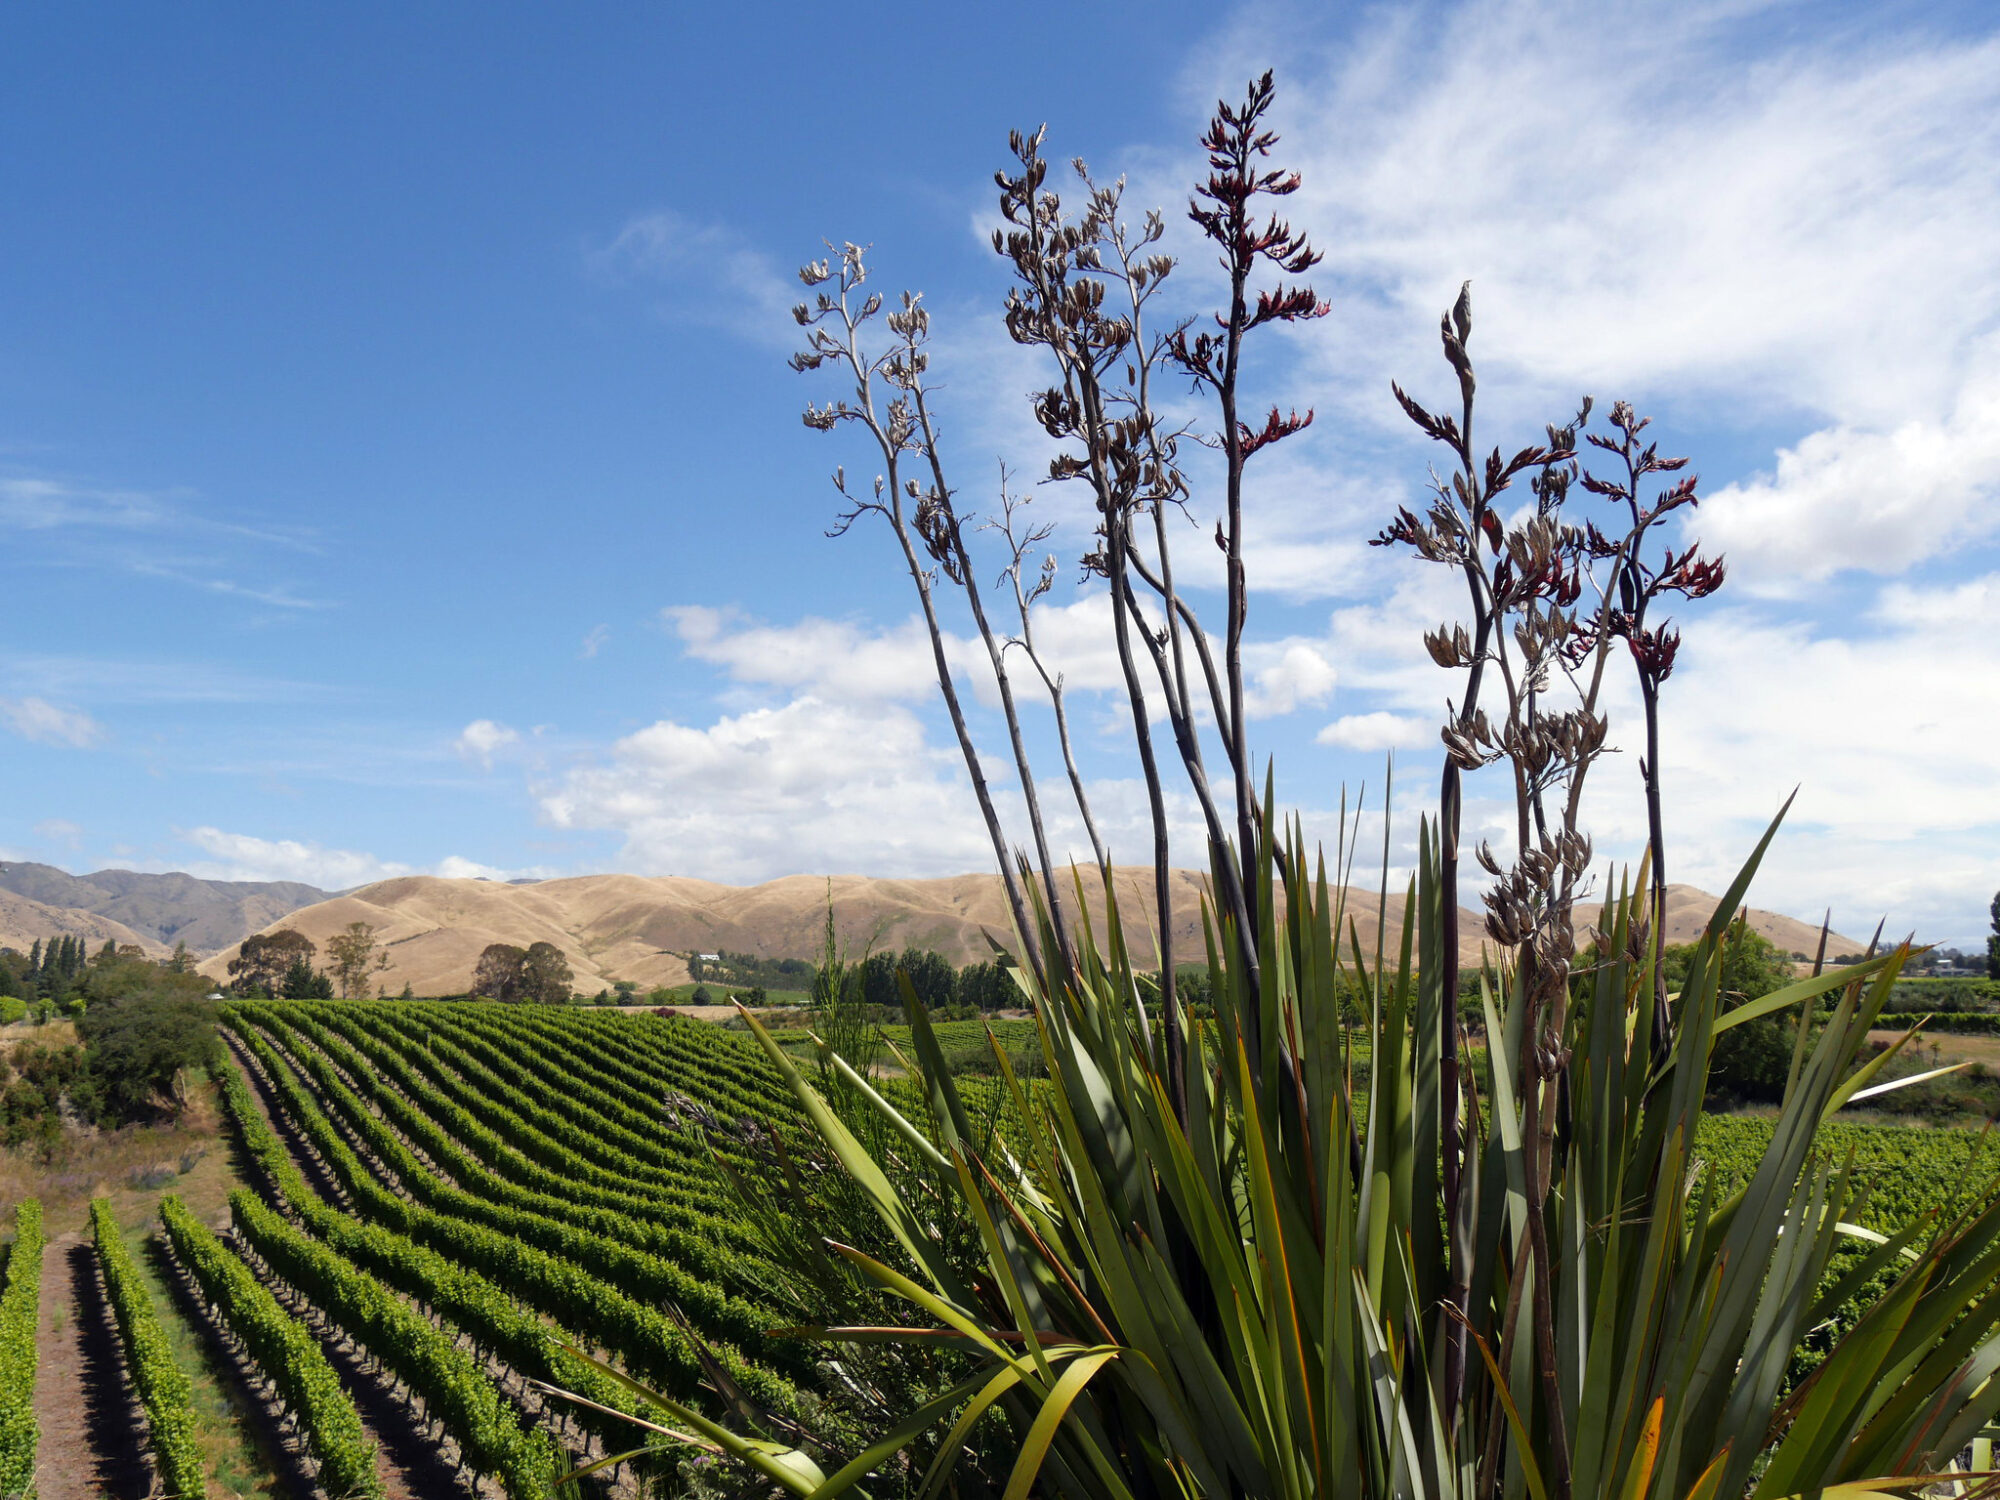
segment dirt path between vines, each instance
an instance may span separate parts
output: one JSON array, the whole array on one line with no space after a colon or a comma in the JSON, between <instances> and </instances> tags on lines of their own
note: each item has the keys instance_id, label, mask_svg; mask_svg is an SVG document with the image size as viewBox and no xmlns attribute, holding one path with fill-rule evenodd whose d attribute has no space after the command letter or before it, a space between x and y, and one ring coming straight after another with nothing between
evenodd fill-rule
<instances>
[{"instance_id":1,"label":"dirt path between vines","mask_svg":"<svg viewBox=\"0 0 2000 1500\"><path fill-rule=\"evenodd\" d=\"M35 1409L39 1428L37 1480L40 1500L143 1500L153 1489L153 1475L145 1444L145 1416L128 1377L123 1351L91 1242L71 1232L51 1240L45 1248L42 1271Z\"/></svg>"}]
</instances>

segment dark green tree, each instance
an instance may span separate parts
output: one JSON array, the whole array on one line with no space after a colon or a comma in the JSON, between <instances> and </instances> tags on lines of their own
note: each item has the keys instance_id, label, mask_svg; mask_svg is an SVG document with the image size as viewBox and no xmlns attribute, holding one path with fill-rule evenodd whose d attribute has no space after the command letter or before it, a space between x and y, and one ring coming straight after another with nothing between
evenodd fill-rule
<instances>
[{"instance_id":1,"label":"dark green tree","mask_svg":"<svg viewBox=\"0 0 2000 1500\"><path fill-rule=\"evenodd\" d=\"M299 999L318 998L320 994L320 977L306 957L300 956L293 959L283 973L278 992L286 999ZM330 997L331 987L329 983L326 988Z\"/></svg>"},{"instance_id":2,"label":"dark green tree","mask_svg":"<svg viewBox=\"0 0 2000 1500\"><path fill-rule=\"evenodd\" d=\"M76 1023L85 1051L85 1081L72 1097L80 1107L87 1107L101 1123L117 1124L179 1113L186 1103L186 1070L215 1064L220 1054L214 1026L215 1009L205 1001L144 993L91 1006Z\"/></svg>"},{"instance_id":3,"label":"dark green tree","mask_svg":"<svg viewBox=\"0 0 2000 1500\"><path fill-rule=\"evenodd\" d=\"M287 928L269 933L254 934L244 940L227 966L231 989L238 994L277 994L296 963L310 964L317 954L317 947L311 940L295 930Z\"/></svg>"},{"instance_id":4,"label":"dark green tree","mask_svg":"<svg viewBox=\"0 0 2000 1500\"><path fill-rule=\"evenodd\" d=\"M472 993L503 1002L512 1002L522 997L528 951L514 945L494 942L483 950L476 965L472 980Z\"/></svg>"},{"instance_id":5,"label":"dark green tree","mask_svg":"<svg viewBox=\"0 0 2000 1500\"><path fill-rule=\"evenodd\" d=\"M1717 1036L1708 1077L1709 1091L1744 1101L1775 1102L1782 1098L1791 1060L1797 1015L1766 1017L1733 1027ZM1732 1008L1774 992L1793 978L1790 957L1740 919L1730 930L1721 972L1725 1006ZM1678 991L1685 980L1694 945L1671 945L1664 950L1663 965L1668 993Z\"/></svg>"},{"instance_id":6,"label":"dark green tree","mask_svg":"<svg viewBox=\"0 0 2000 1500\"><path fill-rule=\"evenodd\" d=\"M1987 969L1989 978L2000 981L2000 893L1996 893L1990 907L1992 934L1987 941Z\"/></svg>"},{"instance_id":7,"label":"dark green tree","mask_svg":"<svg viewBox=\"0 0 2000 1500\"><path fill-rule=\"evenodd\" d=\"M566 1004L570 999L574 976L560 949L546 941L536 941L525 951L520 968L520 990L522 998L541 1004Z\"/></svg>"}]
</instances>

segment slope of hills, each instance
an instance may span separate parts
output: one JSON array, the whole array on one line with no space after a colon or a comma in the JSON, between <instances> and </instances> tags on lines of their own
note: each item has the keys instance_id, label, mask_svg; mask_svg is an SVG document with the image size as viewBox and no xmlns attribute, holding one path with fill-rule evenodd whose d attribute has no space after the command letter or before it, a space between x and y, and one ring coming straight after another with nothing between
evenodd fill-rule
<instances>
[{"instance_id":1,"label":"slope of hills","mask_svg":"<svg viewBox=\"0 0 2000 1500\"><path fill-rule=\"evenodd\" d=\"M107 941L138 946L152 956L163 956L169 951L166 946L114 919L73 908L53 906L0 887L0 945L28 954L35 942L66 935L82 937L87 948L96 949Z\"/></svg>"},{"instance_id":2,"label":"slope of hills","mask_svg":"<svg viewBox=\"0 0 2000 1500\"><path fill-rule=\"evenodd\" d=\"M103 917L167 948L183 941L195 953L208 954L233 945L298 908L327 900L329 892L297 882L242 882L207 880L182 873L147 873L108 869L77 877L50 865L25 862L0 862L0 888L50 908L66 908Z\"/></svg>"},{"instance_id":3,"label":"slope of hills","mask_svg":"<svg viewBox=\"0 0 2000 1500\"><path fill-rule=\"evenodd\" d=\"M990 956L987 934L1003 940L1011 928L998 876L979 874L919 880L795 875L745 888L682 877L588 876L517 885L413 875L376 883L292 913L270 927L294 927L321 946L352 921L373 924L392 962L382 981L392 993L407 983L418 995L466 991L479 954L489 943L551 942L565 953L580 990L593 991L620 978L648 987L686 982L685 954L726 949L766 957L813 957L820 951L829 899L841 948L854 957L871 948L929 947L961 965ZM1115 881L1124 938L1135 954L1152 955L1150 870L1121 868ZM1203 951L1199 903L1205 877L1193 871L1177 871L1175 942L1179 961L1196 961ZM1669 887L1669 938L1691 939L1713 911L1717 898L1687 886ZM1751 923L1786 951L1813 951L1818 929L1783 916L1751 909ZM1380 905L1375 894L1355 889L1347 907L1370 948ZM1478 962L1483 919L1468 909L1461 914L1461 960ZM1392 896L1385 914L1393 946L1404 903ZM210 958L202 971L222 979L233 949ZM1829 956L1865 946L1843 936L1829 939ZM1091 902L1092 927L1104 934L1102 897Z\"/></svg>"}]
</instances>

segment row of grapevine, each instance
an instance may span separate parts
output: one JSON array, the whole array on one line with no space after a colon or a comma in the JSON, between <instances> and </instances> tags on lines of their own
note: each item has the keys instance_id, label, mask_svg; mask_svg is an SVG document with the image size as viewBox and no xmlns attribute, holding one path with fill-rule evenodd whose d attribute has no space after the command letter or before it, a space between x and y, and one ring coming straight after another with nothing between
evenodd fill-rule
<instances>
[{"instance_id":1,"label":"row of grapevine","mask_svg":"<svg viewBox=\"0 0 2000 1500\"><path fill-rule=\"evenodd\" d=\"M637 1107L610 1094L601 1078L580 1079L539 1055L539 1050L518 1046L519 1038L507 1038L505 1050L478 1029L462 1023L449 1012L470 1007L445 1007L446 1015L430 1030L429 1046L461 1074L513 1100L525 1117L539 1124L541 1115L560 1116L578 1129L581 1138L602 1140L645 1167L649 1178L677 1188L692 1180L712 1183L710 1149L703 1139L666 1128L655 1099L649 1107Z\"/></svg>"},{"instance_id":2,"label":"row of grapevine","mask_svg":"<svg viewBox=\"0 0 2000 1500\"><path fill-rule=\"evenodd\" d=\"M200 1500L205 1493L204 1465L196 1442L191 1383L175 1361L146 1286L131 1258L107 1199L93 1199L90 1210L96 1253L121 1341L128 1370L146 1413L155 1465L165 1495L173 1500Z\"/></svg>"},{"instance_id":3,"label":"row of grapevine","mask_svg":"<svg viewBox=\"0 0 2000 1500\"><path fill-rule=\"evenodd\" d=\"M614 1413L638 1410L627 1389L563 1348L577 1337L526 1311L488 1279L390 1229L333 1209L312 1189L286 1149L259 1114L240 1075L231 1069L220 1080L224 1109L248 1157L262 1173L280 1205L312 1236L469 1338L481 1352L499 1359L521 1375L575 1393L596 1406L575 1406L573 1414L581 1426L603 1438L611 1452L628 1446L636 1429Z\"/></svg>"},{"instance_id":4,"label":"row of grapevine","mask_svg":"<svg viewBox=\"0 0 2000 1500\"><path fill-rule=\"evenodd\" d=\"M599 1071L572 1056L545 1057L534 1032L474 1023L460 1014L471 1006L442 1006L418 1019L372 1011L367 1018L380 1029L394 1029L417 1057L445 1065L462 1085L493 1099L509 1099L525 1121L616 1172L629 1174L677 1199L706 1199L720 1205L708 1143L699 1137L668 1127L656 1100L642 1109L611 1093Z\"/></svg>"},{"instance_id":5,"label":"row of grapevine","mask_svg":"<svg viewBox=\"0 0 2000 1500\"><path fill-rule=\"evenodd\" d=\"M37 1365L37 1339L43 1247L42 1215L39 1202L30 1198L18 1205L15 1215L15 1236L8 1260L6 1285L0 1293L0 1496L27 1494L35 1475L37 1432L33 1403Z\"/></svg>"},{"instance_id":6,"label":"row of grapevine","mask_svg":"<svg viewBox=\"0 0 2000 1500\"><path fill-rule=\"evenodd\" d=\"M674 1261L689 1272L746 1295L758 1296L764 1283L739 1257L728 1254L718 1242L727 1235L697 1236L688 1230L718 1228L712 1216L695 1209L577 1186L527 1161L476 1121L462 1106L411 1076L396 1054L369 1039L353 1047L305 1014L258 1019L301 1034L343 1071L348 1082L460 1187L492 1201L562 1219Z\"/></svg>"},{"instance_id":7,"label":"row of grapevine","mask_svg":"<svg viewBox=\"0 0 2000 1500\"><path fill-rule=\"evenodd\" d=\"M402 1143L363 1108L350 1092L335 1084L329 1101L395 1179L434 1193L451 1211L442 1212L416 1195L408 1201L382 1185L261 1033L246 1027L244 1045L272 1085L284 1111L351 1198L357 1212L508 1288L514 1296L564 1327L589 1331L598 1343L617 1352L630 1370L677 1399L699 1402L710 1399L702 1389L703 1369L684 1336L668 1315L606 1283L567 1255L524 1242L505 1230L521 1227L521 1219L437 1184ZM761 1408L796 1420L805 1410L798 1392L787 1378L714 1339L713 1355L730 1380Z\"/></svg>"},{"instance_id":8,"label":"row of grapevine","mask_svg":"<svg viewBox=\"0 0 2000 1500\"><path fill-rule=\"evenodd\" d=\"M768 1332L777 1321L773 1313L702 1281L671 1261L632 1247L626 1240L643 1238L635 1226L621 1226L615 1216L600 1215L598 1229L586 1229L553 1214L563 1210L531 1193L501 1190L493 1200L448 1184L421 1163L404 1140L350 1090L323 1056L308 1046L290 1049L293 1060L312 1078L318 1096L332 1106L419 1204L455 1219L478 1222L555 1255L644 1303L670 1302L708 1336L727 1341L756 1356L801 1370L807 1363L795 1344L771 1339ZM265 1041L242 1017L235 1017L239 1030Z\"/></svg>"},{"instance_id":9,"label":"row of grapevine","mask_svg":"<svg viewBox=\"0 0 2000 1500\"><path fill-rule=\"evenodd\" d=\"M567 1033L605 1072L607 1084L640 1101L648 1098L647 1079L661 1075L700 1080L699 1096L717 1110L758 1118L793 1117L797 1107L747 1035L722 1030L712 1023L647 1017L629 1018L622 1025L607 1018L580 1015L574 1018L547 1018L541 1024Z\"/></svg>"},{"instance_id":10,"label":"row of grapevine","mask_svg":"<svg viewBox=\"0 0 2000 1500\"><path fill-rule=\"evenodd\" d=\"M542 1175L535 1180L557 1179L614 1203L705 1210L726 1206L714 1186L712 1172L654 1168L595 1133L549 1112L536 1110L538 1121L508 1101L511 1093L481 1065L432 1031L414 1031L376 1014L327 1014L325 1021L387 1069L400 1088L416 1097L406 1081L415 1078L459 1109L490 1138L503 1143Z\"/></svg>"},{"instance_id":11,"label":"row of grapevine","mask_svg":"<svg viewBox=\"0 0 2000 1500\"><path fill-rule=\"evenodd\" d=\"M1972 1130L1870 1125L1837 1121L1819 1127L1815 1144L1836 1162L1851 1157L1868 1193L1857 1218L1865 1226L1888 1234L1929 1213L1947 1220L1962 1204L1961 1199L1987 1181L2000 1154L2000 1142ZM1771 1121L1753 1116L1712 1115L1702 1120L1696 1144L1704 1159L1718 1170L1718 1188L1727 1193L1748 1180L1769 1143Z\"/></svg>"},{"instance_id":12,"label":"row of grapevine","mask_svg":"<svg viewBox=\"0 0 2000 1500\"><path fill-rule=\"evenodd\" d=\"M334 1250L303 1235L249 1192L238 1189L230 1198L233 1221L242 1238L268 1267L404 1383L454 1438L471 1469L499 1478L512 1500L542 1500L561 1470L561 1458L546 1432L523 1430L510 1405L491 1380L457 1344Z\"/></svg>"},{"instance_id":13,"label":"row of grapevine","mask_svg":"<svg viewBox=\"0 0 2000 1500\"><path fill-rule=\"evenodd\" d=\"M285 1311L239 1259L172 1194L160 1205L163 1227L177 1260L188 1271L206 1304L272 1384L297 1423L305 1444L319 1466L319 1483L331 1495L381 1498L383 1490L359 1415L311 1331Z\"/></svg>"}]
</instances>

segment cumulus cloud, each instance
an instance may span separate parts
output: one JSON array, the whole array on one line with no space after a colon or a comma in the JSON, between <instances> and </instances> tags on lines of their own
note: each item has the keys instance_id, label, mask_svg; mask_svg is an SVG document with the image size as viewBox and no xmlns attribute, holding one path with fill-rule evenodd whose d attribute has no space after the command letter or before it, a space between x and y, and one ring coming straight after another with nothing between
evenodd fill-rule
<instances>
[{"instance_id":1,"label":"cumulus cloud","mask_svg":"<svg viewBox=\"0 0 2000 1500\"><path fill-rule=\"evenodd\" d=\"M454 747L461 758L490 769L495 753L518 742L521 737L518 731L489 719L479 719L468 724L454 742Z\"/></svg>"},{"instance_id":2,"label":"cumulus cloud","mask_svg":"<svg viewBox=\"0 0 2000 1500\"><path fill-rule=\"evenodd\" d=\"M90 748L104 740L103 727L84 710L60 706L40 697L28 696L16 698L0 698L0 718L13 733L32 742L72 748Z\"/></svg>"},{"instance_id":3,"label":"cumulus cloud","mask_svg":"<svg viewBox=\"0 0 2000 1500\"><path fill-rule=\"evenodd\" d=\"M330 890L339 890L417 872L412 866L356 851L329 848L314 842L284 839L274 840L203 826L184 831L181 838L210 856L210 860L191 863L187 871L205 878L259 881L295 881Z\"/></svg>"},{"instance_id":4,"label":"cumulus cloud","mask_svg":"<svg viewBox=\"0 0 2000 1500\"><path fill-rule=\"evenodd\" d=\"M1451 384L1434 342L1437 316L1471 278L1482 402L1493 441L1531 438L1586 390L1659 406L1670 392L1677 423L1770 437L1768 474L1719 490L1713 513L1749 579L1856 568L1890 572L1952 548L1990 505L2000 429L2000 361L1991 339L2000 299L2000 41L1879 23L1772 32L1766 7L1641 5L1611 26L1584 4L1496 0L1443 7L1375 8L1324 64L1295 62L1280 101L1285 160L1306 173L1288 216L1322 231L1316 281L1337 313L1295 341L1321 417L1405 431L1385 388L1393 375L1419 396ZM1230 96L1267 63L1269 18L1256 11L1191 66L1192 98ZM1295 486L1280 527L1303 529L1316 509L1331 537L1351 518L1320 485Z\"/></svg>"},{"instance_id":5,"label":"cumulus cloud","mask_svg":"<svg viewBox=\"0 0 2000 1500\"><path fill-rule=\"evenodd\" d=\"M845 704L802 695L784 706L723 717L705 729L664 720L615 742L597 764L575 768L541 796L544 815L556 828L609 830L623 836L622 862L643 872L696 874L723 880L752 881L798 871L848 871L940 874L986 867L993 857L955 756L929 744L921 720L900 706Z\"/></svg>"},{"instance_id":6,"label":"cumulus cloud","mask_svg":"<svg viewBox=\"0 0 2000 1500\"><path fill-rule=\"evenodd\" d=\"M1885 431L1843 424L1810 433L1798 443L1779 452L1774 470L1725 487L1704 501L1697 522L1706 540L1727 554L1738 575L1764 591L1788 593L1847 569L1894 575L2000 526L2000 375L1983 377L1960 394L1952 412L1941 421L1917 416Z\"/></svg>"},{"instance_id":7,"label":"cumulus cloud","mask_svg":"<svg viewBox=\"0 0 2000 1500\"><path fill-rule=\"evenodd\" d=\"M71 850L79 849L85 830L75 822L59 818L47 818L39 821L33 825L33 831L37 837L49 843L60 845Z\"/></svg>"},{"instance_id":8,"label":"cumulus cloud","mask_svg":"<svg viewBox=\"0 0 2000 1500\"><path fill-rule=\"evenodd\" d=\"M328 847L313 841L265 838L203 826L181 832L181 838L210 857L184 865L188 872L204 878L251 881L296 881L334 892L412 874L433 874L444 878L504 880L520 877L544 878L557 872L545 867L501 868L451 854L428 868L380 858L370 853Z\"/></svg>"},{"instance_id":9,"label":"cumulus cloud","mask_svg":"<svg viewBox=\"0 0 2000 1500\"><path fill-rule=\"evenodd\" d=\"M1378 752L1395 748L1431 745L1436 739L1436 727L1417 717L1398 715L1383 710L1359 714L1344 715L1321 729L1314 738L1321 745L1363 752Z\"/></svg>"},{"instance_id":10,"label":"cumulus cloud","mask_svg":"<svg viewBox=\"0 0 2000 1500\"><path fill-rule=\"evenodd\" d=\"M737 682L790 690L810 689L827 696L853 702L921 698L936 691L935 663L924 625L916 617L886 628L811 617L780 627L752 621L739 613L700 606L671 607L661 612L689 657L721 667ZM948 656L960 667L970 658L970 645L954 637L948 640Z\"/></svg>"},{"instance_id":11,"label":"cumulus cloud","mask_svg":"<svg viewBox=\"0 0 2000 1500\"><path fill-rule=\"evenodd\" d=\"M1252 684L1245 692L1245 711L1252 718L1272 718L1287 715L1302 707L1322 705L1333 692L1337 673L1318 645L1297 639L1260 647L1254 655L1272 658L1264 665L1251 667Z\"/></svg>"}]
</instances>

